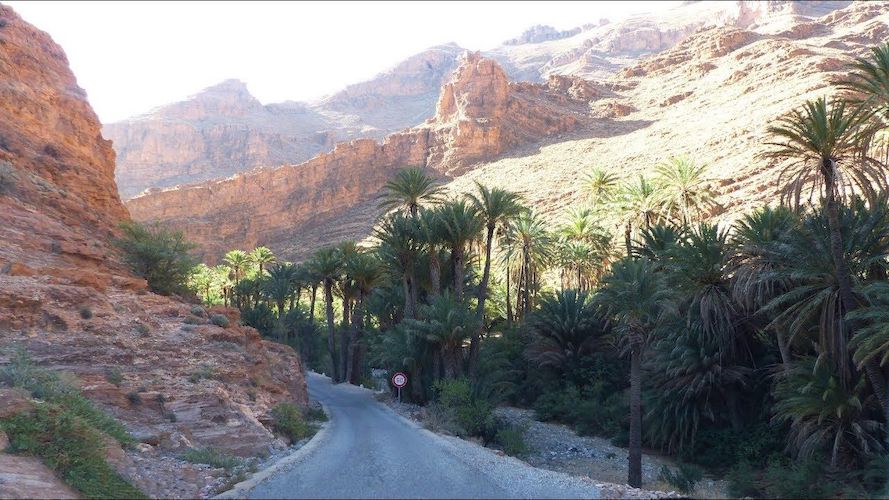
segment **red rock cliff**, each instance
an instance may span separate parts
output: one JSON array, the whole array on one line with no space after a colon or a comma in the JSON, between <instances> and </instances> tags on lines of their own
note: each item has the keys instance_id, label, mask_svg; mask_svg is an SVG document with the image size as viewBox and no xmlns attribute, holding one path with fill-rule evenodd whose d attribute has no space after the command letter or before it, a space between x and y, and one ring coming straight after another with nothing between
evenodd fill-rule
<instances>
[{"instance_id":1,"label":"red rock cliff","mask_svg":"<svg viewBox=\"0 0 889 500\"><path fill-rule=\"evenodd\" d=\"M396 171L408 166L426 166L443 175L450 175L466 169L471 163L490 159L511 148L574 129L589 120L588 99L564 93L558 85L510 84L503 71L495 62L475 54L465 54L449 82L443 87L434 117L421 126L388 136L381 144L368 139L338 144L332 153L320 155L304 163L241 174L228 179L146 193L127 202L133 217L141 221L159 221L182 230L205 250L210 260L233 248L247 248L260 244L267 245L287 258L297 258L323 243L366 235L376 214L375 196ZM349 213L334 226L325 223Z\"/></svg>"}]
</instances>

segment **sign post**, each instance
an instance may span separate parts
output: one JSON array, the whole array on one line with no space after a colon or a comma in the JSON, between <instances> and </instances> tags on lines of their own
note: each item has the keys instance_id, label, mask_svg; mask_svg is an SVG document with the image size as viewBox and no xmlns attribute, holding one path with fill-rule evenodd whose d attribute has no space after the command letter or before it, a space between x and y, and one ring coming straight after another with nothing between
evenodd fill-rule
<instances>
[{"instance_id":1,"label":"sign post","mask_svg":"<svg viewBox=\"0 0 889 500\"><path fill-rule=\"evenodd\" d=\"M402 372L396 372L392 377L391 381L393 385L397 388L398 394L398 398L399 404L401 401L401 390L407 383L407 376Z\"/></svg>"}]
</instances>

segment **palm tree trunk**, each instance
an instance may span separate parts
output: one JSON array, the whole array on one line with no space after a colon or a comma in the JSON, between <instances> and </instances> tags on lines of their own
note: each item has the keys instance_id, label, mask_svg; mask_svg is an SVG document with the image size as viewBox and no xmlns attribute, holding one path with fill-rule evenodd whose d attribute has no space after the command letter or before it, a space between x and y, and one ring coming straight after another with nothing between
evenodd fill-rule
<instances>
[{"instance_id":1,"label":"palm tree trunk","mask_svg":"<svg viewBox=\"0 0 889 500\"><path fill-rule=\"evenodd\" d=\"M632 224L628 222L625 227L625 235L624 233L626 250L628 257L631 256L632 244L631 238L632 228Z\"/></svg>"},{"instance_id":2,"label":"palm tree trunk","mask_svg":"<svg viewBox=\"0 0 889 500\"><path fill-rule=\"evenodd\" d=\"M511 290L510 288L511 274L509 258L509 254L507 254L506 269L506 305L507 325L507 329L512 329L513 318L511 302Z\"/></svg>"},{"instance_id":3,"label":"palm tree trunk","mask_svg":"<svg viewBox=\"0 0 889 500\"><path fill-rule=\"evenodd\" d=\"M628 467L628 484L633 487L640 488L642 484L641 473L641 417L642 413L641 402L641 347L633 348L631 356L630 383L630 417Z\"/></svg>"},{"instance_id":4,"label":"palm tree trunk","mask_svg":"<svg viewBox=\"0 0 889 500\"><path fill-rule=\"evenodd\" d=\"M463 287L465 262L464 261L464 249L454 247L453 252L454 290L454 296L457 302L461 302L463 297Z\"/></svg>"},{"instance_id":5,"label":"palm tree trunk","mask_svg":"<svg viewBox=\"0 0 889 500\"><path fill-rule=\"evenodd\" d=\"M523 262L524 270L523 301L522 318L525 318L530 309L530 290L531 286L530 257L530 248L524 248Z\"/></svg>"},{"instance_id":6,"label":"palm tree trunk","mask_svg":"<svg viewBox=\"0 0 889 500\"><path fill-rule=\"evenodd\" d=\"M338 368L339 366L337 361L335 341L335 330L333 304L332 283L332 279L325 279L324 284L324 289L327 325L328 331L328 349L331 361L332 376L332 380L336 381L339 380Z\"/></svg>"},{"instance_id":7,"label":"palm tree trunk","mask_svg":"<svg viewBox=\"0 0 889 500\"><path fill-rule=\"evenodd\" d=\"M853 296L850 271L844 255L844 247L839 219L838 201L836 195L836 182L832 160L827 160L822 167L826 189L826 207L830 232L830 246L841 300L843 307L843 316L854 309L856 305ZM844 329L838 329L841 333L838 338L834 339L834 350L835 360L843 383L847 385L849 378L849 356L847 344L848 340Z\"/></svg>"},{"instance_id":8,"label":"palm tree trunk","mask_svg":"<svg viewBox=\"0 0 889 500\"><path fill-rule=\"evenodd\" d=\"M352 312L352 318L351 337L349 343L349 363L346 378L348 382L354 385L358 385L362 362L360 344L363 334L363 322L365 294L361 292Z\"/></svg>"},{"instance_id":9,"label":"palm tree trunk","mask_svg":"<svg viewBox=\"0 0 889 500\"><path fill-rule=\"evenodd\" d=\"M339 355L340 365L339 374L343 377L339 380L345 382L349 364L349 354L351 349L350 342L352 334L350 323L351 323L351 300L346 296L343 297L343 319L340 337L340 346Z\"/></svg>"},{"instance_id":10,"label":"palm tree trunk","mask_svg":"<svg viewBox=\"0 0 889 500\"><path fill-rule=\"evenodd\" d=\"M781 329L776 329L776 338L779 350L782 360L783 370L785 375L789 375L792 367L791 363L792 361L790 349L784 333Z\"/></svg>"},{"instance_id":11,"label":"palm tree trunk","mask_svg":"<svg viewBox=\"0 0 889 500\"><path fill-rule=\"evenodd\" d=\"M469 374L470 378L475 378L476 371L480 346L480 339L484 329L484 311L486 299L488 295L488 290L490 275L492 246L495 226L488 225L487 229L485 253L485 262L477 297L476 321L478 325L476 331L472 334L470 342L469 363Z\"/></svg>"},{"instance_id":12,"label":"palm tree trunk","mask_svg":"<svg viewBox=\"0 0 889 500\"><path fill-rule=\"evenodd\" d=\"M411 289L412 289L412 280L406 272L402 277L403 291L405 299L404 312L404 318L411 319L415 317L412 298L413 293Z\"/></svg>"},{"instance_id":13,"label":"palm tree trunk","mask_svg":"<svg viewBox=\"0 0 889 500\"><path fill-rule=\"evenodd\" d=\"M314 323L315 309L316 298L317 288L317 283L313 283L311 288L310 311L310 323Z\"/></svg>"},{"instance_id":14,"label":"palm tree trunk","mask_svg":"<svg viewBox=\"0 0 889 500\"><path fill-rule=\"evenodd\" d=\"M431 295L433 297L440 295L441 286L440 282L441 278L441 274L440 264L438 256L438 252L433 248L430 252L430 267Z\"/></svg>"}]
</instances>

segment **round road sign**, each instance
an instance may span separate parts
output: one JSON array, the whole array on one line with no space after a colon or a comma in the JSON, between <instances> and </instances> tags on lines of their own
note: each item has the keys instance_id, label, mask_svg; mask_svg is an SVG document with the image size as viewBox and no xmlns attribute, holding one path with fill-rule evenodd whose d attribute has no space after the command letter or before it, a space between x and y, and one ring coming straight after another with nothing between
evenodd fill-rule
<instances>
[{"instance_id":1,"label":"round road sign","mask_svg":"<svg viewBox=\"0 0 889 500\"><path fill-rule=\"evenodd\" d=\"M394 386L400 389L407 385L407 376L402 372L396 372L392 377L391 381Z\"/></svg>"}]
</instances>

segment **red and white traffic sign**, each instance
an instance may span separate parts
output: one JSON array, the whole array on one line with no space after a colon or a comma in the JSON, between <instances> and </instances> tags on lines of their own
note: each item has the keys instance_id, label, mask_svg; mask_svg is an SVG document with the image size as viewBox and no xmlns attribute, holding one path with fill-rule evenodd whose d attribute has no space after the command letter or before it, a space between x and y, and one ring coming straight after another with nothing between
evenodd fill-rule
<instances>
[{"instance_id":1,"label":"red and white traffic sign","mask_svg":"<svg viewBox=\"0 0 889 500\"><path fill-rule=\"evenodd\" d=\"M391 381L394 386L400 389L407 385L407 375L402 372L396 372L392 377Z\"/></svg>"}]
</instances>

